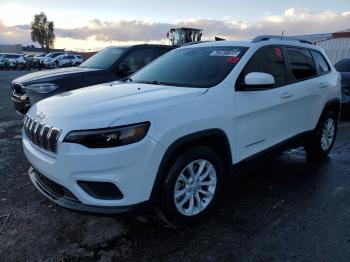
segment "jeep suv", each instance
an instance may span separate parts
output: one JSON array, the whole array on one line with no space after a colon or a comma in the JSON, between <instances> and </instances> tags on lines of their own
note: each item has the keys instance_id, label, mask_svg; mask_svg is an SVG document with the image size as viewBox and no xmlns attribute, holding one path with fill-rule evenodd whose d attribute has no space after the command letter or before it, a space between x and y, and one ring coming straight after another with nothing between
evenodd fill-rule
<instances>
[{"instance_id":1,"label":"jeep suv","mask_svg":"<svg viewBox=\"0 0 350 262\"><path fill-rule=\"evenodd\" d=\"M341 95L340 77L321 48L300 40L269 36L264 36L246 42L231 41L209 42L179 48L171 51L148 65L130 77L125 83L103 84L63 93L42 101L33 106L24 119L23 145L25 153L32 166L29 171L30 179L39 191L54 202L70 209L103 213L116 213L151 205L156 206L159 214L172 223L185 223L200 219L213 209L223 188L225 176L236 173L237 168L261 155L294 146L304 146L310 157L320 160L330 152L336 137Z\"/></svg>"},{"instance_id":2,"label":"jeep suv","mask_svg":"<svg viewBox=\"0 0 350 262\"><path fill-rule=\"evenodd\" d=\"M153 60L175 47L164 45L147 45L124 46L120 47L117 46L105 48L87 60L77 67L72 67L59 69L47 70L33 73L22 76L12 81L12 99L15 109L19 114L24 115L32 105L41 100L60 93L96 84L119 80L132 74ZM51 65L55 66L55 59L60 56L61 57L62 53L49 53L45 58L44 62L46 66ZM66 54L62 57L70 57L71 55ZM73 65L81 62L76 60Z\"/></svg>"}]
</instances>

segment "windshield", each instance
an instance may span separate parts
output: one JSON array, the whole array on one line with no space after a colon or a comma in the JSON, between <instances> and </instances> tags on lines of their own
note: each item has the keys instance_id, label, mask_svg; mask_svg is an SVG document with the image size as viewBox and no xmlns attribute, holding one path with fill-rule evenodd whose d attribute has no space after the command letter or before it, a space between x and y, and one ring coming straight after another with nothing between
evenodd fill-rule
<instances>
[{"instance_id":1,"label":"windshield","mask_svg":"<svg viewBox=\"0 0 350 262\"><path fill-rule=\"evenodd\" d=\"M248 48L247 47L227 46L218 46L214 47L197 47L176 49L164 55L136 73L129 80L135 82L180 86L189 87L211 87L216 85L223 81L239 61Z\"/></svg>"},{"instance_id":2,"label":"windshield","mask_svg":"<svg viewBox=\"0 0 350 262\"><path fill-rule=\"evenodd\" d=\"M115 47L109 47L102 50L91 57L81 64L80 67L92 68L103 69L110 69L116 61L117 61L127 48Z\"/></svg>"}]
</instances>

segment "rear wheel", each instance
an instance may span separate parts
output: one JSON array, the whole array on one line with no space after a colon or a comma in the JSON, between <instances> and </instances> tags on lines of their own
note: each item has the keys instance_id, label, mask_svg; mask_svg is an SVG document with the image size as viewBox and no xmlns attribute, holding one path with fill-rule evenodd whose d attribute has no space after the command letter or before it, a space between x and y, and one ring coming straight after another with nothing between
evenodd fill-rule
<instances>
[{"instance_id":1,"label":"rear wheel","mask_svg":"<svg viewBox=\"0 0 350 262\"><path fill-rule=\"evenodd\" d=\"M223 185L224 168L221 159L215 151L206 147L197 147L187 151L180 156L172 163L166 178L163 183L159 199L159 205L161 216L174 225L180 225L186 223L198 221L208 214L215 206Z\"/></svg>"},{"instance_id":2,"label":"rear wheel","mask_svg":"<svg viewBox=\"0 0 350 262\"><path fill-rule=\"evenodd\" d=\"M324 159L330 152L335 142L337 131L337 115L332 111L330 111L324 115L320 121L314 134L312 135L310 143L305 148L308 153L309 157L320 160Z\"/></svg>"}]
</instances>

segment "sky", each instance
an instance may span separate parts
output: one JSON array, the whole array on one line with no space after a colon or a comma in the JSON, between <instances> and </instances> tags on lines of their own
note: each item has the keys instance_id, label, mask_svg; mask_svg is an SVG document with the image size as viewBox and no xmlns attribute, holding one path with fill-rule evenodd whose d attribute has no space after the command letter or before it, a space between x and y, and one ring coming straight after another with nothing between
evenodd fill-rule
<instances>
[{"instance_id":1,"label":"sky","mask_svg":"<svg viewBox=\"0 0 350 262\"><path fill-rule=\"evenodd\" d=\"M47 15L49 20L54 22L56 38L55 47L81 51L96 50L112 45L124 45L140 43L167 43L166 34L171 27L187 26L203 29L203 40L212 40L216 35L228 39L249 39L257 35L266 34L280 34L284 29L285 35L297 35L336 32L350 28L350 0L309 0L305 1L279 0L246 0L242 1L226 0L178 0L174 1L156 0L107 0L101 1L81 0L35 1L31 0L21 1L0 0L0 44L34 44L30 38L30 25L34 15L43 11Z\"/></svg>"}]
</instances>

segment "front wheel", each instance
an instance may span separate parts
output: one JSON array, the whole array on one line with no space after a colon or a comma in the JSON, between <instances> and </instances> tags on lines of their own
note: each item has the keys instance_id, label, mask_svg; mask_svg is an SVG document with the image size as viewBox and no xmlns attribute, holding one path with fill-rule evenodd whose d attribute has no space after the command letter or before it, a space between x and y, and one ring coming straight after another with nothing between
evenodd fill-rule
<instances>
[{"instance_id":1,"label":"front wheel","mask_svg":"<svg viewBox=\"0 0 350 262\"><path fill-rule=\"evenodd\" d=\"M328 155L332 148L335 142L337 131L337 121L338 119L336 115L333 111L330 111L324 115L320 121L309 143L305 148L308 154L311 159L315 159L322 160Z\"/></svg>"},{"instance_id":2,"label":"front wheel","mask_svg":"<svg viewBox=\"0 0 350 262\"><path fill-rule=\"evenodd\" d=\"M222 191L224 174L224 166L221 159L215 151L206 147L196 147L185 152L172 163L166 178L164 180L159 198L159 208L161 216L174 225L180 225L186 223L198 221L211 212L216 205L220 192Z\"/></svg>"}]
</instances>

